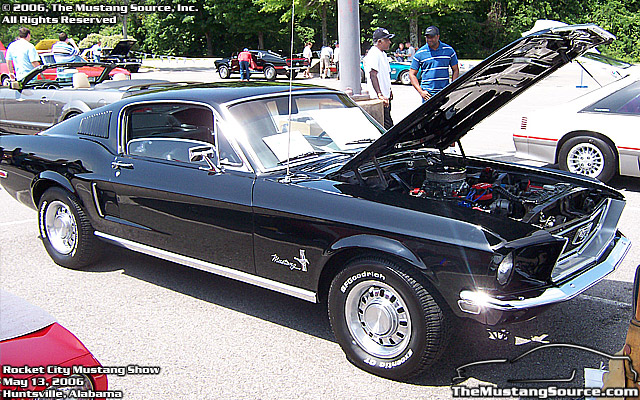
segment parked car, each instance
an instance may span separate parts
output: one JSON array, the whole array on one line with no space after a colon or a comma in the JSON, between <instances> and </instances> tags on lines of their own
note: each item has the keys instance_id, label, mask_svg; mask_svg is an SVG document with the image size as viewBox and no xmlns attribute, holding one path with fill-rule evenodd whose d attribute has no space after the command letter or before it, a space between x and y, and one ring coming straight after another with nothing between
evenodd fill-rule
<instances>
[{"instance_id":1,"label":"parked car","mask_svg":"<svg viewBox=\"0 0 640 400\"><path fill-rule=\"evenodd\" d=\"M3 52L0 52L0 81L1 85L5 86L8 85L10 78L9 70L5 55Z\"/></svg>"},{"instance_id":2,"label":"parked car","mask_svg":"<svg viewBox=\"0 0 640 400\"><path fill-rule=\"evenodd\" d=\"M0 390L3 394L3 398L21 398L36 397L36 394L52 394L44 397L49 398L94 398L100 397L108 388L107 376L102 373L93 373L90 369L102 368L101 364L73 334L56 322L53 317L40 308L29 303L25 300L0 289L0 363L3 367L0 371ZM32 392L31 396L19 396L23 392ZM74 367L83 371L72 372ZM67 397L75 393L80 396Z\"/></svg>"},{"instance_id":3,"label":"parked car","mask_svg":"<svg viewBox=\"0 0 640 400\"><path fill-rule=\"evenodd\" d=\"M89 77L98 77L104 71L104 63L96 63L90 62L78 55L76 55L73 60L68 62L79 63L85 63L86 65L75 68L73 72L66 72L66 79L71 79L70 73L79 72L85 73ZM110 78L112 78L118 74L123 75L127 79L131 79L131 74L127 69L121 68L112 68L109 73ZM43 64L56 64L55 58L53 53L48 52L39 54ZM58 78L57 74L58 70L51 68L44 71L43 74L46 79L55 80Z\"/></svg>"},{"instance_id":4,"label":"parked car","mask_svg":"<svg viewBox=\"0 0 640 400\"><path fill-rule=\"evenodd\" d=\"M137 41L134 39L121 39L113 49L107 48L102 49L103 54L100 61L106 63L115 63L116 67L122 68L126 69L132 73L138 72L143 60L134 54L131 50Z\"/></svg>"},{"instance_id":5,"label":"parked car","mask_svg":"<svg viewBox=\"0 0 640 400\"><path fill-rule=\"evenodd\" d=\"M412 63L406 62L401 62L397 61L390 57L388 57L390 68L390 76L392 83L398 83L406 85L410 85L409 70ZM363 61L360 61L360 74L362 83L366 82L366 76ZM418 79L420 79L422 74L420 70L418 74Z\"/></svg>"},{"instance_id":6,"label":"parked car","mask_svg":"<svg viewBox=\"0 0 640 400\"><path fill-rule=\"evenodd\" d=\"M146 90L158 89L177 84L161 80L131 80L122 73L113 74L117 70L113 64L85 63L67 63L40 65L19 82L13 82L15 87L5 86L0 87L0 131L9 133L30 134L39 132L61 121L90 110ZM118 76L126 79L117 81Z\"/></svg>"},{"instance_id":7,"label":"parked car","mask_svg":"<svg viewBox=\"0 0 640 400\"><path fill-rule=\"evenodd\" d=\"M561 169L581 174L607 182L617 174L629 176L640 176L639 160L640 154L640 142L631 132L640 121L640 80L632 74L559 106L532 112L521 118L519 129L512 135L518 156L558 164Z\"/></svg>"},{"instance_id":8,"label":"parked car","mask_svg":"<svg viewBox=\"0 0 640 400\"><path fill-rule=\"evenodd\" d=\"M387 132L341 91L307 85L259 84L211 83L165 90L130 97L59 124L36 136L1 135L0 183L15 199L38 211L40 235L46 250L57 264L76 269L95 262L99 240L314 302L327 302L333 333L352 364L383 377L402 379L421 372L433 364L444 351L454 316L493 325L529 319L552 305L573 298L611 273L624 257L631 243L616 228L626 201L619 192L595 180L565 173L443 152L477 124L526 89L590 47L611 42L614 36L592 24L544 31L508 45L428 100Z\"/></svg>"},{"instance_id":9,"label":"parked car","mask_svg":"<svg viewBox=\"0 0 640 400\"><path fill-rule=\"evenodd\" d=\"M290 72L295 78L300 71L307 67L308 61L302 57L286 58L275 52L268 50L250 50L256 65L256 69L250 69L250 74L262 73L267 80L271 81L275 80L278 74L289 76ZM214 63L219 75L223 79L230 78L232 73L239 73L238 53L234 53L231 57L215 61Z\"/></svg>"}]
</instances>

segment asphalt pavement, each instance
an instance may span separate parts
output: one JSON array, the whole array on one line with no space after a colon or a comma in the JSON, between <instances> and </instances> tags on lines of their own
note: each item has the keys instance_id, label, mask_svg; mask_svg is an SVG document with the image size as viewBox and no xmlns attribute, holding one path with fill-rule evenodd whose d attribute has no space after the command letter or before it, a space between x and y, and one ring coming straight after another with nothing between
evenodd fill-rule
<instances>
[{"instance_id":1,"label":"asphalt pavement","mask_svg":"<svg viewBox=\"0 0 640 400\"><path fill-rule=\"evenodd\" d=\"M618 270L596 286L571 301L555 306L535 320L499 328L488 328L471 322L459 321L443 359L424 375L408 382L394 382L360 371L347 361L331 332L325 307L165 261L108 246L103 259L94 266L78 271L57 266L47 255L39 238L36 212L16 202L5 192L0 190L0 287L41 306L78 337L105 366L158 366L162 372L152 375L109 376L109 389L122 391L126 399L415 399L440 399L452 397L451 383L458 366L481 360L515 357L544 342L581 344L609 353L617 352L622 346L630 317L633 274L640 258L638 246L632 249ZM598 368L606 359L578 350L556 350L542 352L523 364L479 366L467 369L467 385L490 384L509 386L508 379L547 376L550 371L566 377L575 368L579 376L572 386L582 386L582 368ZM510 105L502 117L497 113L462 140L466 153L516 161L511 139L512 123L527 109L549 103L548 91L559 92L555 82ZM640 179L616 178L611 184L623 192L628 201L619 228L636 244L640 241ZM172 80L219 81L216 72L204 63L179 67L155 65L136 75L150 77L166 77ZM419 97L411 87L394 85L394 119L399 120L420 105ZM328 86L337 84L335 80L310 79L301 81ZM574 95L556 93L555 98Z\"/></svg>"}]
</instances>

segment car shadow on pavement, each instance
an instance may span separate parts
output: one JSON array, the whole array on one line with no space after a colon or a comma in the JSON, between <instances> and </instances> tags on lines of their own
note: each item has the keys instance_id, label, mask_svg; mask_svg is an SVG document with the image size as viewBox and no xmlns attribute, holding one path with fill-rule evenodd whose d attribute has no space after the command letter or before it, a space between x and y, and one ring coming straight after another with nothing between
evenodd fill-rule
<instances>
[{"instance_id":1,"label":"car shadow on pavement","mask_svg":"<svg viewBox=\"0 0 640 400\"><path fill-rule=\"evenodd\" d=\"M537 319L498 327L489 327L467 320L455 320L451 339L441 359L423 374L405 382L420 386L449 386L458 374L457 367L477 361L500 359L513 359L528 350L543 343L569 343L587 346L611 354L619 350L623 344L631 313L632 283L606 280L571 301L557 305L548 310ZM272 291L113 246L103 260L86 270L93 272L104 272L123 270L124 274L179 293L282 326L328 341L335 342L328 319L325 305L311 303ZM533 359L512 364L490 364L464 369L465 376L504 387L513 386L508 380L547 377L550 371L557 371L560 376L569 375L574 368L578 374L571 387L583 386L582 376L584 367L597 368L607 359L582 351L550 349L535 355Z\"/></svg>"}]
</instances>

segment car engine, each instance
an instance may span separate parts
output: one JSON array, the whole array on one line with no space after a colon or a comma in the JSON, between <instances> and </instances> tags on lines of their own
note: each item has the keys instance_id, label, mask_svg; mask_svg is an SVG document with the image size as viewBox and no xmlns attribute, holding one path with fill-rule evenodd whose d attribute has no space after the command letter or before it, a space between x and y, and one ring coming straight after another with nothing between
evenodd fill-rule
<instances>
[{"instance_id":1,"label":"car engine","mask_svg":"<svg viewBox=\"0 0 640 400\"><path fill-rule=\"evenodd\" d=\"M552 229L581 217L592 214L600 205L604 198L599 192L569 183L518 173L502 171L489 166L481 167L461 165L459 161L452 158L452 162L442 162L441 157L433 154L423 159L408 161L406 170L390 173L391 180L396 182L388 185L390 190L403 190L410 196L418 198L445 200L457 206L491 214L515 219L536 225L541 228Z\"/></svg>"}]
</instances>

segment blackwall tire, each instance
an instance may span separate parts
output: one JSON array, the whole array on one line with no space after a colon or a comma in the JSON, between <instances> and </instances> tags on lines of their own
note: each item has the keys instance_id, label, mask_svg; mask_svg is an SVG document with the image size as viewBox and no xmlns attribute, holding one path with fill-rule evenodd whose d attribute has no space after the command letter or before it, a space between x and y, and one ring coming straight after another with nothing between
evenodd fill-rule
<instances>
[{"instance_id":1,"label":"blackwall tire","mask_svg":"<svg viewBox=\"0 0 640 400\"><path fill-rule=\"evenodd\" d=\"M607 182L615 176L617 169L617 159L614 151L607 143L598 138L590 136L577 136L564 143L559 152L559 166L563 170L588 176L598 179L603 182Z\"/></svg>"},{"instance_id":2,"label":"blackwall tire","mask_svg":"<svg viewBox=\"0 0 640 400\"><path fill-rule=\"evenodd\" d=\"M84 267L92 263L98 256L97 240L94 235L94 231L87 216L74 195L58 187L54 187L47 190L40 199L38 210L38 220L41 239L47 251L56 264L66 267L76 269Z\"/></svg>"},{"instance_id":3,"label":"blackwall tire","mask_svg":"<svg viewBox=\"0 0 640 400\"><path fill-rule=\"evenodd\" d=\"M450 316L429 292L422 278L406 267L382 257L364 257L353 260L333 280L329 290L328 305L329 317L336 339L351 363L364 370L386 378L400 380L420 374L437 360L445 349L450 333Z\"/></svg>"},{"instance_id":4,"label":"blackwall tire","mask_svg":"<svg viewBox=\"0 0 640 400\"><path fill-rule=\"evenodd\" d=\"M221 79L228 79L230 76L230 71L228 67L224 65L222 65L218 67L218 72Z\"/></svg>"}]
</instances>

